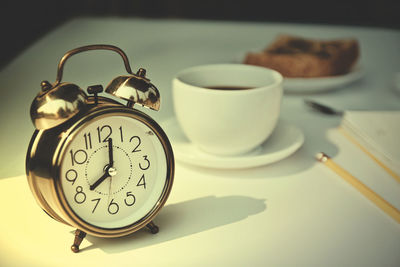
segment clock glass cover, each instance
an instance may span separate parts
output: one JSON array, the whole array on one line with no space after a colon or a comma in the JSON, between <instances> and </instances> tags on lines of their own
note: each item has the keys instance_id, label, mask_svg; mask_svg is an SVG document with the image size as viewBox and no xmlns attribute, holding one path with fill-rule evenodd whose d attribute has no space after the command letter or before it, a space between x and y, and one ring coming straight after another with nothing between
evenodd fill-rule
<instances>
[{"instance_id":1,"label":"clock glass cover","mask_svg":"<svg viewBox=\"0 0 400 267\"><path fill-rule=\"evenodd\" d=\"M167 170L167 161L165 151L157 133L144 123L130 116L110 114L103 114L95 119L88 121L79 128L76 133L70 136L72 139L64 151L61 162L60 174L61 186L66 201L71 210L82 220L94 226L107 229L123 228L133 224L148 215L158 202L166 184Z\"/></svg>"}]
</instances>

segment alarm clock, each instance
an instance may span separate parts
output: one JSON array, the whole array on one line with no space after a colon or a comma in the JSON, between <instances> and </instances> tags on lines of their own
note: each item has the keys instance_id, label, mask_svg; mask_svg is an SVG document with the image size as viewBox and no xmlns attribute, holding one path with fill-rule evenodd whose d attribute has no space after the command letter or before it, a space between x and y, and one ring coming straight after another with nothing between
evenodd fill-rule
<instances>
[{"instance_id":1,"label":"alarm clock","mask_svg":"<svg viewBox=\"0 0 400 267\"><path fill-rule=\"evenodd\" d=\"M59 62L56 81L52 84L47 81L41 82L41 90L32 102L30 112L32 121L36 129L30 141L26 159L26 174L31 191L41 208L53 219L76 228L74 241L71 247L73 252L78 252L81 243L86 234L102 237L118 237L130 234L146 226L153 233L157 233L159 228L153 221L165 203L170 193L174 177L174 157L170 142L161 127L148 115L134 108L136 104L155 110L160 109L160 95L158 90L146 76L146 71L141 68L133 75L126 54L117 47L109 45L89 45L68 51ZM89 86L86 92L73 83L61 82L64 64L72 55L90 50L108 50L116 52L121 56L128 74L116 77L108 85L104 91L117 98L100 96L103 91L102 85Z\"/></svg>"}]
</instances>

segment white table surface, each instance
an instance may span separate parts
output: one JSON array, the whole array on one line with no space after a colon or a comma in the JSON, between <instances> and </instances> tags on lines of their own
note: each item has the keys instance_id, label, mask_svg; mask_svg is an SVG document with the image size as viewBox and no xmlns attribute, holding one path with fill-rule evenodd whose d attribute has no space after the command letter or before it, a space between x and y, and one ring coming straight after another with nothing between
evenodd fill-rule
<instances>
[{"instance_id":1,"label":"white table surface","mask_svg":"<svg viewBox=\"0 0 400 267\"><path fill-rule=\"evenodd\" d=\"M343 109L400 110L400 96L394 92L392 83L395 73L400 71L400 32L388 29L336 26L167 20L82 18L70 21L42 38L22 53L0 73L0 88L2 95L0 141L2 164L0 170L0 266L144 266L278 266L282 265L303 266L400 266L400 225L380 210L325 166L314 159L315 152L327 152L338 163L378 190L392 191L392 204L400 207L400 195L400 185L335 130L340 122L340 117L330 117L315 113L304 106L303 99L310 98ZM304 132L306 140L304 146L292 156L275 164L243 170L218 170L195 167L177 162L174 187L165 207L155 219L161 230L157 235L152 235L143 230L125 238L109 239L87 237L81 245L82 252L74 255L69 248L73 239L73 228L54 221L41 211L29 190L24 173L25 152L33 130L29 115L29 108L42 80L55 81L57 62L66 51L79 46L97 43L113 44L123 49L129 57L133 69L146 68L148 76L160 90L162 101L161 112L145 111L160 122L174 116L171 95L171 80L175 73L186 67L203 64L233 62L246 51L261 49L280 33L296 34L307 37L324 38L356 37L360 41L362 54L360 63L366 72L364 79L339 90L314 95L284 95L281 118L295 125ZM91 52L70 58L66 65L63 80L73 82L84 88L93 84L107 84L113 77L126 73L118 55L108 52Z\"/></svg>"}]
</instances>

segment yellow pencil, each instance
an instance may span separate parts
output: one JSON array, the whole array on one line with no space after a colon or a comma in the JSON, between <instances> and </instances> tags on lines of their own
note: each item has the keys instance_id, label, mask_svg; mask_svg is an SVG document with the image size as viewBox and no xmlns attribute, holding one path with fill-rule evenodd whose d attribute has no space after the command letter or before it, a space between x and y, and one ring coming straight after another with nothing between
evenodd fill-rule
<instances>
[{"instance_id":1,"label":"yellow pencil","mask_svg":"<svg viewBox=\"0 0 400 267\"><path fill-rule=\"evenodd\" d=\"M381 209L389 215L400 224L400 211L393 206L379 195L373 191L368 187L360 181L338 165L328 156L325 153L321 152L316 155L317 160L325 164L325 165L336 173L358 190L362 194L374 203Z\"/></svg>"}]
</instances>

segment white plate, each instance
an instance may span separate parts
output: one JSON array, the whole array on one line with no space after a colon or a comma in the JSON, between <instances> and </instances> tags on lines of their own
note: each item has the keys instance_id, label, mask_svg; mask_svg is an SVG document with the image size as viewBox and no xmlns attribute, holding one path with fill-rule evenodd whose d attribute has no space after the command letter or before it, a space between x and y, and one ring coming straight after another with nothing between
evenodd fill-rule
<instances>
[{"instance_id":1,"label":"white plate","mask_svg":"<svg viewBox=\"0 0 400 267\"><path fill-rule=\"evenodd\" d=\"M285 93L294 93L298 94L303 93L316 93L328 91L339 88L343 87L360 79L364 76L364 70L361 65L356 65L349 73L342 75L326 77L310 78L284 78L283 84L283 88ZM234 60L235 63L240 63L244 64L244 60L247 53L243 53Z\"/></svg>"},{"instance_id":2,"label":"white plate","mask_svg":"<svg viewBox=\"0 0 400 267\"><path fill-rule=\"evenodd\" d=\"M312 93L328 91L334 89L338 88L343 87L358 80L364 76L364 71L361 66L356 66L353 70L346 74L342 75L328 77L308 78L284 78L283 87L285 92L294 93Z\"/></svg>"},{"instance_id":3,"label":"white plate","mask_svg":"<svg viewBox=\"0 0 400 267\"><path fill-rule=\"evenodd\" d=\"M175 117L174 117L161 124L164 130L168 136L173 148L175 157L179 161L193 165L210 168L229 169L235 169L255 167L279 161L289 156L302 146L304 142L304 136L301 130L294 126L282 121L279 122L271 137L267 139L264 143L254 150L244 155L232 157L224 157L208 154L199 150L194 144L189 141L182 131Z\"/></svg>"}]
</instances>

